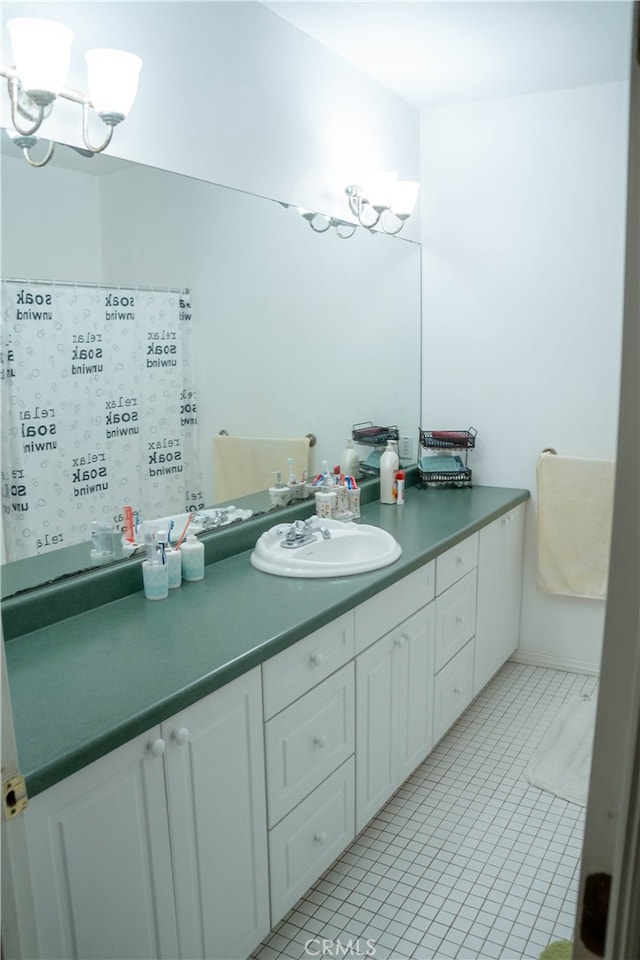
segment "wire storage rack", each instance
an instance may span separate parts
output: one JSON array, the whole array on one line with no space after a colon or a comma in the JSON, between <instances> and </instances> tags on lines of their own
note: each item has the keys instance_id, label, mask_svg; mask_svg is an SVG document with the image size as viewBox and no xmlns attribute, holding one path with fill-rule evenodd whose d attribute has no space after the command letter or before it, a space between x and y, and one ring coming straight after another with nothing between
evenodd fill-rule
<instances>
[{"instance_id":1,"label":"wire storage rack","mask_svg":"<svg viewBox=\"0 0 640 960\"><path fill-rule=\"evenodd\" d=\"M352 439L355 443L374 448L366 459L360 458L360 469L363 477L379 476L379 464L382 450L390 440L399 442L399 427L395 425L382 426L374 425L372 421L368 421L352 424Z\"/></svg>"},{"instance_id":2,"label":"wire storage rack","mask_svg":"<svg viewBox=\"0 0 640 960\"><path fill-rule=\"evenodd\" d=\"M425 487L444 487L455 488L472 486L472 471L467 465L467 452L475 447L477 432L476 428L470 427L466 430L419 430L419 454L417 468L419 485Z\"/></svg>"}]
</instances>

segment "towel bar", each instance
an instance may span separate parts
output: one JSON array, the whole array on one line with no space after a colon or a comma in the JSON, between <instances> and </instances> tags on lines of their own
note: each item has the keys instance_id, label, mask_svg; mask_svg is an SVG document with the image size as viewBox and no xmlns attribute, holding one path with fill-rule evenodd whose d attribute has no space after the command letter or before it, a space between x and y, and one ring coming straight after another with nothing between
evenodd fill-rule
<instances>
[{"instance_id":1,"label":"towel bar","mask_svg":"<svg viewBox=\"0 0 640 960\"><path fill-rule=\"evenodd\" d=\"M308 440L309 438L309 446L314 447L318 441L316 437L313 433L309 433L305 435ZM219 431L219 435L224 436L228 436L230 435L228 431L224 429Z\"/></svg>"}]
</instances>

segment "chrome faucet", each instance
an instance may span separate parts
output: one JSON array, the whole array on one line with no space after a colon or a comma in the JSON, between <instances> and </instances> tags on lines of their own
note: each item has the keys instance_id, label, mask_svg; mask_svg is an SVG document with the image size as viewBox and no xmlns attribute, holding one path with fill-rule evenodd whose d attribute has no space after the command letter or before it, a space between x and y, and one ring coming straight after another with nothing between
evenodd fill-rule
<instances>
[{"instance_id":1,"label":"chrome faucet","mask_svg":"<svg viewBox=\"0 0 640 960\"><path fill-rule=\"evenodd\" d=\"M329 529L314 523L315 518L311 517L304 521L298 520L294 521L290 526L285 537L281 542L281 546L285 548L292 549L297 548L316 541L318 532L325 541L331 538L331 533Z\"/></svg>"}]
</instances>

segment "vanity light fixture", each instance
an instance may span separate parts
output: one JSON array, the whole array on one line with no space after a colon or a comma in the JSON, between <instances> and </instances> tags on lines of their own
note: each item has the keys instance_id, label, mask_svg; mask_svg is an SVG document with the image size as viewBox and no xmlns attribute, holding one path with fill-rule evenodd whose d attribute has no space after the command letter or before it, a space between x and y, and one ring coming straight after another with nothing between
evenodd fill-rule
<instances>
[{"instance_id":1,"label":"vanity light fixture","mask_svg":"<svg viewBox=\"0 0 640 960\"><path fill-rule=\"evenodd\" d=\"M376 171L367 175L363 182L363 186L349 185L345 188L351 212L357 219L360 225L371 231L380 230L389 235L396 235L402 230L406 221L413 213L418 199L419 183L414 181L399 181L397 173L389 171Z\"/></svg>"},{"instance_id":2,"label":"vanity light fixture","mask_svg":"<svg viewBox=\"0 0 640 960\"><path fill-rule=\"evenodd\" d=\"M327 232L330 228L334 228L335 232L340 239L347 239L354 235L358 225L334 217L330 217L298 207L296 208L302 217L307 221L314 232L321 233Z\"/></svg>"},{"instance_id":3,"label":"vanity light fixture","mask_svg":"<svg viewBox=\"0 0 640 960\"><path fill-rule=\"evenodd\" d=\"M70 28L52 21L32 18L17 18L7 22L16 67L0 66L0 75L7 80L14 131L7 131L32 166L44 166L51 158L56 143L50 141L44 160L34 161L29 152L38 139L35 135L45 118L49 116L56 98L60 97L81 105L83 112L83 140L88 156L102 152L110 143L114 127L125 119L135 99L142 62L136 55L116 49L94 49L85 54L89 95L64 87L69 64L73 33ZM96 147L91 143L89 133L90 110L95 111L108 129L105 140Z\"/></svg>"}]
</instances>

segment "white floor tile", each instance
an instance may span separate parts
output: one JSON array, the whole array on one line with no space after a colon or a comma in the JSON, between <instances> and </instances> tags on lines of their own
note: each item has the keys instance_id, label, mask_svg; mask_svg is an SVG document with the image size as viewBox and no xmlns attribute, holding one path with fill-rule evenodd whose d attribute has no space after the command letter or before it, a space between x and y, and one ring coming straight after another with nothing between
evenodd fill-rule
<instances>
[{"instance_id":1,"label":"white floor tile","mask_svg":"<svg viewBox=\"0 0 640 960\"><path fill-rule=\"evenodd\" d=\"M454 960L535 960L549 941L572 938L584 822L584 809L530 786L523 773L559 702L578 692L593 693L598 685L596 678L509 662L382 810L252 955L252 960L307 959L303 944L312 938L358 939L363 956L369 939L375 941L375 960Z\"/></svg>"}]
</instances>

